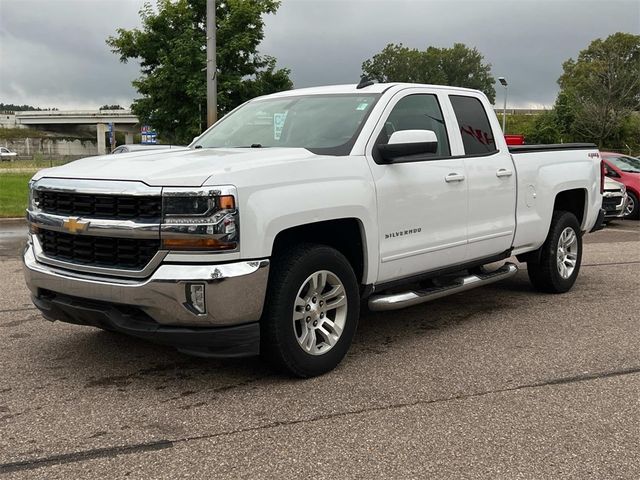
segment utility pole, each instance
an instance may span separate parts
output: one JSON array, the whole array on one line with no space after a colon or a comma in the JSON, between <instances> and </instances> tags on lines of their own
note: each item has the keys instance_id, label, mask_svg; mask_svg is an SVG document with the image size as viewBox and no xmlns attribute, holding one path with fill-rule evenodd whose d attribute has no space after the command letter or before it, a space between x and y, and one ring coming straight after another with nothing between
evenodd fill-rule
<instances>
[{"instance_id":1,"label":"utility pole","mask_svg":"<svg viewBox=\"0 0 640 480\"><path fill-rule=\"evenodd\" d=\"M504 102L503 111L502 126L503 134L506 134L506 116L507 102L508 88L508 84L507 80L503 77L499 77L499 81L504 88Z\"/></svg>"},{"instance_id":2,"label":"utility pole","mask_svg":"<svg viewBox=\"0 0 640 480\"><path fill-rule=\"evenodd\" d=\"M209 127L217 121L217 75L216 52L216 9L215 0L207 0L206 7L207 64L206 63L207 81L207 127Z\"/></svg>"}]
</instances>

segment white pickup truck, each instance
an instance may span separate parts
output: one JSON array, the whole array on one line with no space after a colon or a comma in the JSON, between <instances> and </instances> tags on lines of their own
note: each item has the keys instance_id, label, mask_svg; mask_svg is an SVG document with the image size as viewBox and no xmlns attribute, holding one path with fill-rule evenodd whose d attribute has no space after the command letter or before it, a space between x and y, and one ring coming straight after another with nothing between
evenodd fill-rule
<instances>
[{"instance_id":1,"label":"white pickup truck","mask_svg":"<svg viewBox=\"0 0 640 480\"><path fill-rule=\"evenodd\" d=\"M24 256L25 274L34 302L47 319L99 327L178 347L181 352L202 356L241 356L262 354L282 369L303 377L321 374L335 367L347 353L356 329L362 303L377 311L403 308L515 275L517 266L508 262L493 270L482 267L515 256L528 265L529 279L538 290L554 293L568 292L576 280L581 265L582 235L602 225L602 169L598 149L588 144L507 147L491 105L479 91L441 86L365 83L296 90L253 99L233 111L182 150L154 151L88 158L37 173L30 182L29 241Z\"/></svg>"}]
</instances>

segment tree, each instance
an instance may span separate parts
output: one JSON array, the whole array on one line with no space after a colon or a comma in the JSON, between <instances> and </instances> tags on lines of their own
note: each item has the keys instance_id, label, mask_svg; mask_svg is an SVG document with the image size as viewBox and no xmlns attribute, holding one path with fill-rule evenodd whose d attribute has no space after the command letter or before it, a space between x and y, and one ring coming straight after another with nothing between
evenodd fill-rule
<instances>
[{"instance_id":1,"label":"tree","mask_svg":"<svg viewBox=\"0 0 640 480\"><path fill-rule=\"evenodd\" d=\"M450 48L443 48L429 47L424 51L406 47L402 44L388 44L382 51L366 61L362 64L363 74L372 79L381 82L400 82L423 83L464 87L477 89L483 91L491 102L495 102L495 80L491 73L491 65L484 62L484 56L475 48L470 48L461 43L456 43Z\"/></svg>"},{"instance_id":2,"label":"tree","mask_svg":"<svg viewBox=\"0 0 640 480\"><path fill-rule=\"evenodd\" d=\"M587 48L579 53L577 60L569 59L563 65L563 73L558 82L561 88L556 105L561 125L577 140L595 141L601 147L619 142L633 112L640 108L640 35L636 35L618 32L606 38L594 40Z\"/></svg>"},{"instance_id":3,"label":"tree","mask_svg":"<svg viewBox=\"0 0 640 480\"><path fill-rule=\"evenodd\" d=\"M8 104L0 103L0 111L11 111L15 112L16 111L39 111L43 110L42 108L30 106L31 105L22 105Z\"/></svg>"},{"instance_id":4,"label":"tree","mask_svg":"<svg viewBox=\"0 0 640 480\"><path fill-rule=\"evenodd\" d=\"M124 63L133 58L140 61L142 75L132 83L142 97L133 101L132 110L144 122L153 126L164 140L176 143L189 143L194 136L200 133L206 113L206 76L203 70L206 65L206 0L157 0L156 10L148 2L141 11L142 28L129 30L117 29L117 36L108 37L107 43ZM224 0L216 3L218 87L218 112L220 117L251 97L292 88L288 69L277 69L275 58L259 55L257 48L264 36L262 15L275 13L280 3L275 0Z\"/></svg>"},{"instance_id":5,"label":"tree","mask_svg":"<svg viewBox=\"0 0 640 480\"><path fill-rule=\"evenodd\" d=\"M109 105L107 104L100 107L99 110L124 110L124 107L121 106L116 104L117 105Z\"/></svg>"}]
</instances>

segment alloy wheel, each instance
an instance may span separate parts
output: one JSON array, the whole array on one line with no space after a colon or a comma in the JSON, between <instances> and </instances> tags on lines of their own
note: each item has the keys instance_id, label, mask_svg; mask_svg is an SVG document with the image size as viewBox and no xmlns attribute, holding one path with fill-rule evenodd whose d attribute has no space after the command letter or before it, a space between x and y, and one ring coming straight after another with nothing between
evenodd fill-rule
<instances>
[{"instance_id":1,"label":"alloy wheel","mask_svg":"<svg viewBox=\"0 0 640 480\"><path fill-rule=\"evenodd\" d=\"M576 266L578 255L578 242L577 235L573 228L567 227L562 232L559 238L557 252L557 266L559 274L564 279L570 278L574 271Z\"/></svg>"},{"instance_id":2,"label":"alloy wheel","mask_svg":"<svg viewBox=\"0 0 640 480\"><path fill-rule=\"evenodd\" d=\"M341 337L347 318L347 300L346 291L342 282L333 272L322 270L314 273L305 280L299 290L295 299L293 311L293 326L297 341L301 348L307 353L313 355L320 355L324 354L333 348Z\"/></svg>"}]
</instances>

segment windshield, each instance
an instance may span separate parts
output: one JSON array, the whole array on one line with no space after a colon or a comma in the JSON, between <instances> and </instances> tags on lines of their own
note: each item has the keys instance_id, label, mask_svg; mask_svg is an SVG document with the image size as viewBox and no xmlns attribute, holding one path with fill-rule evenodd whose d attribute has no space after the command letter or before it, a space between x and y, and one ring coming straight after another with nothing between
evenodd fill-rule
<instances>
[{"instance_id":1,"label":"windshield","mask_svg":"<svg viewBox=\"0 0 640 480\"><path fill-rule=\"evenodd\" d=\"M612 156L606 158L613 163L616 167L625 172L636 173L640 173L640 159L632 157L626 156Z\"/></svg>"},{"instance_id":2,"label":"windshield","mask_svg":"<svg viewBox=\"0 0 640 480\"><path fill-rule=\"evenodd\" d=\"M378 94L334 94L332 95L312 95L266 99L251 101L225 117L221 122L201 136L192 146L197 148L280 147L305 148L317 154L346 155L350 152L360 130L379 96Z\"/></svg>"}]
</instances>

